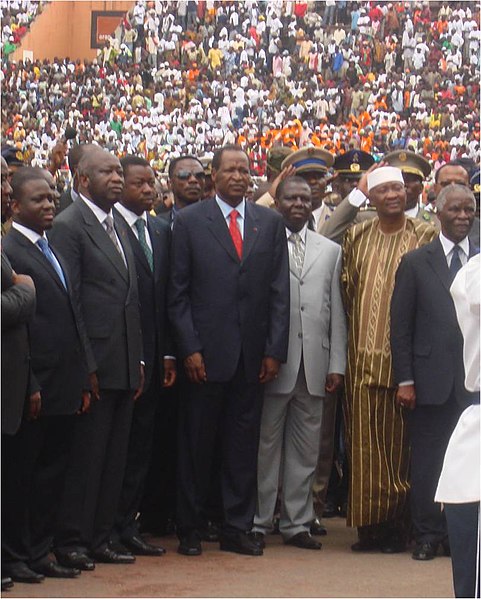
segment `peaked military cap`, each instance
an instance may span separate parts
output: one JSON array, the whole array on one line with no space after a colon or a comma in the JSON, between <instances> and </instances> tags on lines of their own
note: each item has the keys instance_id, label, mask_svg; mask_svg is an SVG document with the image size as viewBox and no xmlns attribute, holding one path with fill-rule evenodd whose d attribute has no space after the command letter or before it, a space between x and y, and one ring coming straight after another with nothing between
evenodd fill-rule
<instances>
[{"instance_id":1,"label":"peaked military cap","mask_svg":"<svg viewBox=\"0 0 481 599\"><path fill-rule=\"evenodd\" d=\"M345 153L337 156L332 168L342 176L350 179L359 178L373 165L375 161L372 155L359 149L353 149Z\"/></svg>"},{"instance_id":2,"label":"peaked military cap","mask_svg":"<svg viewBox=\"0 0 481 599\"><path fill-rule=\"evenodd\" d=\"M391 166L399 168L404 172L414 174L423 179L427 178L431 171L431 167L428 161L420 155L410 151L404 150L399 150L386 154L382 160Z\"/></svg>"},{"instance_id":3,"label":"peaked military cap","mask_svg":"<svg viewBox=\"0 0 481 599\"><path fill-rule=\"evenodd\" d=\"M291 165L296 168L296 174L312 171L321 171L325 173L334 164L334 156L329 152L323 149L315 147L305 147L292 153L282 162L282 169Z\"/></svg>"}]
</instances>

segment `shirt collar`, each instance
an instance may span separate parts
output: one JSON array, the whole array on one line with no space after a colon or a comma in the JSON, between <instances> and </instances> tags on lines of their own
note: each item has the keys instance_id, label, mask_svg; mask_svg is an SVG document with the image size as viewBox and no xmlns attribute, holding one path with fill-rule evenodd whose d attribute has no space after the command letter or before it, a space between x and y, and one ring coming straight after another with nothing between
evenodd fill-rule
<instances>
[{"instance_id":1,"label":"shirt collar","mask_svg":"<svg viewBox=\"0 0 481 599\"><path fill-rule=\"evenodd\" d=\"M306 243L307 229L307 225L308 223L306 222L302 229L298 232L298 233L301 238L301 239L304 244ZM286 234L288 240L293 232L290 229L286 227Z\"/></svg>"},{"instance_id":2,"label":"shirt collar","mask_svg":"<svg viewBox=\"0 0 481 599\"><path fill-rule=\"evenodd\" d=\"M458 245L463 251L468 258L469 256L469 240L466 236L462 241L457 244L454 243L446 237L440 231L439 238L446 257L453 250L454 245Z\"/></svg>"},{"instance_id":3,"label":"shirt collar","mask_svg":"<svg viewBox=\"0 0 481 599\"><path fill-rule=\"evenodd\" d=\"M73 188L73 185L70 190L70 194L73 202L74 202L80 197L78 192Z\"/></svg>"},{"instance_id":4,"label":"shirt collar","mask_svg":"<svg viewBox=\"0 0 481 599\"><path fill-rule=\"evenodd\" d=\"M104 224L105 220L109 214L113 219L112 213L112 209L107 213L99 207L93 202L80 193L79 196L91 210L102 225Z\"/></svg>"},{"instance_id":5,"label":"shirt collar","mask_svg":"<svg viewBox=\"0 0 481 599\"><path fill-rule=\"evenodd\" d=\"M145 221L147 226L147 215L145 211L140 216L128 209L119 202L115 204L115 207L124 218L130 227L134 227L135 223L139 218Z\"/></svg>"},{"instance_id":6,"label":"shirt collar","mask_svg":"<svg viewBox=\"0 0 481 599\"><path fill-rule=\"evenodd\" d=\"M245 198L234 208L220 198L220 196L216 194L215 198L218 205L221 210L223 215L226 220L228 219L231 212L235 209L239 214L242 219L245 219Z\"/></svg>"},{"instance_id":7,"label":"shirt collar","mask_svg":"<svg viewBox=\"0 0 481 599\"><path fill-rule=\"evenodd\" d=\"M14 221L12 223L12 228L16 229L19 232L27 238L34 244L36 244L38 240L42 238L47 239L45 233L41 235L31 229L24 226Z\"/></svg>"},{"instance_id":8,"label":"shirt collar","mask_svg":"<svg viewBox=\"0 0 481 599\"><path fill-rule=\"evenodd\" d=\"M415 219L418 213L419 209L418 205L410 209L406 210L405 211L405 215Z\"/></svg>"}]
</instances>

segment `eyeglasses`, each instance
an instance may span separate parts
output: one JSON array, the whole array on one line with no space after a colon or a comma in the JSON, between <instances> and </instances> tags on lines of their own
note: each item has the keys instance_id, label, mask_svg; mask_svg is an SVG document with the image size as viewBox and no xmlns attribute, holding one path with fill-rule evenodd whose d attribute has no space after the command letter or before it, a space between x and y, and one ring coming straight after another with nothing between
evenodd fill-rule
<instances>
[{"instance_id":1,"label":"eyeglasses","mask_svg":"<svg viewBox=\"0 0 481 599\"><path fill-rule=\"evenodd\" d=\"M197 180L201 181L205 179L205 173L202 171L198 171L196 172L192 171L180 170L174 175L180 180L187 181L191 176L195 177Z\"/></svg>"}]
</instances>

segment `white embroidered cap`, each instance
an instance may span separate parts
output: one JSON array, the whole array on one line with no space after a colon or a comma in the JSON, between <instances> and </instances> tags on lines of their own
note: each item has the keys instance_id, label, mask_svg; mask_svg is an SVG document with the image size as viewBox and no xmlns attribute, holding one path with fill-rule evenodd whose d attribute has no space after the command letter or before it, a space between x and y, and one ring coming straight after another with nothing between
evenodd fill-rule
<instances>
[{"instance_id":1,"label":"white embroidered cap","mask_svg":"<svg viewBox=\"0 0 481 599\"><path fill-rule=\"evenodd\" d=\"M368 174L367 181L368 187L368 191L381 184L389 182L401 182L404 186L404 181L401 169L395 167L387 166L383 166L385 167L380 167Z\"/></svg>"}]
</instances>

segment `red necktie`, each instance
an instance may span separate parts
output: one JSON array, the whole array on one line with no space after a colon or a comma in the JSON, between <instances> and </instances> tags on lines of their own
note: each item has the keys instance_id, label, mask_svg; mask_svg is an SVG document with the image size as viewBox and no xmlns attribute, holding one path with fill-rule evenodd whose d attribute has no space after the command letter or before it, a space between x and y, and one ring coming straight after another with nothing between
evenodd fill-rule
<instances>
[{"instance_id":1,"label":"red necktie","mask_svg":"<svg viewBox=\"0 0 481 599\"><path fill-rule=\"evenodd\" d=\"M237 222L237 217L239 216L239 212L235 209L230 212L229 217L230 220L229 225L229 229L236 251L240 260L242 257L242 250L243 242L242 238Z\"/></svg>"}]
</instances>

